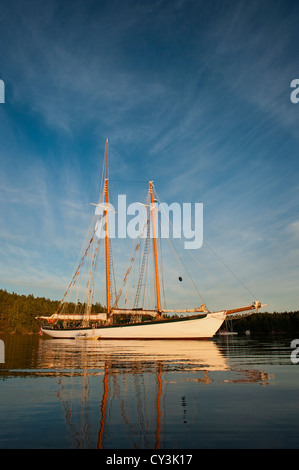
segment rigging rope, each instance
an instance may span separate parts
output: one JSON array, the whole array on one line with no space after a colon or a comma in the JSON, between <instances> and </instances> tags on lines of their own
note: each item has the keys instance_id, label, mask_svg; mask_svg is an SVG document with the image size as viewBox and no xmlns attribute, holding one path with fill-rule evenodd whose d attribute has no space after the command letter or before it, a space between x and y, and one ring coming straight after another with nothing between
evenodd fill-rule
<instances>
[{"instance_id":1,"label":"rigging rope","mask_svg":"<svg viewBox=\"0 0 299 470\"><path fill-rule=\"evenodd\" d=\"M198 295L202 302L205 304L205 302L203 298L195 284L192 278L185 265L176 251L174 247L171 243L169 238L168 237L168 242L174 253L179 262L181 263L186 272L188 276L190 281ZM156 199L159 200L160 205L161 203L161 202L157 194L156 189L155 191ZM164 212L167 218L169 223L173 226L166 213L164 209Z\"/></svg>"},{"instance_id":2,"label":"rigging rope","mask_svg":"<svg viewBox=\"0 0 299 470\"><path fill-rule=\"evenodd\" d=\"M222 263L231 273L242 286L249 292L251 296L255 299L256 297L249 289L236 275L224 262L216 252L204 241L204 243L210 250ZM206 273L212 277L220 284L227 289L232 291L233 293L233 289L226 285L218 279L200 263L198 259L192 254L190 250L187 250L189 254L196 262ZM165 211L164 212L174 232L174 228L173 225L167 215ZM161 202L156 192L157 199L158 199L160 204L162 203ZM182 239L180 239L182 243L183 243Z\"/></svg>"},{"instance_id":3,"label":"rigging rope","mask_svg":"<svg viewBox=\"0 0 299 470\"><path fill-rule=\"evenodd\" d=\"M232 274L241 285L252 295L255 300L256 298L256 297L249 289L237 276L226 264L214 250L205 242L204 243L210 250L223 264Z\"/></svg>"}]
</instances>

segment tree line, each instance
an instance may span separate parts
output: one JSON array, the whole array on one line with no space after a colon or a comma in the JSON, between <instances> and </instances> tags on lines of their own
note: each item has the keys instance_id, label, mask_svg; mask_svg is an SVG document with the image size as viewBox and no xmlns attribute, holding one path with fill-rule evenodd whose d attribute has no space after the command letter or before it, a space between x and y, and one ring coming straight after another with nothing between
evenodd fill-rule
<instances>
[{"instance_id":1,"label":"tree line","mask_svg":"<svg viewBox=\"0 0 299 470\"><path fill-rule=\"evenodd\" d=\"M260 334L277 333L299 333L299 311L286 312L276 312L272 313L264 312L260 312L234 320L231 323L233 331L240 333L244 333L248 330L252 333ZM224 324L222 329L226 329Z\"/></svg>"},{"instance_id":2,"label":"tree line","mask_svg":"<svg viewBox=\"0 0 299 470\"><path fill-rule=\"evenodd\" d=\"M27 295L21 295L14 293L9 293L5 290L0 290L0 333L18 333L22 334L31 333L38 333L40 329L40 322L34 318L41 315L49 316L55 313L61 301L47 299L43 297L35 297L31 294ZM259 333L263 334L270 333L292 333L299 332L299 310L293 312L255 313L246 317L232 321L233 330L239 333L244 333L247 329L252 333ZM95 303L92 308L92 312L104 312L107 310L99 303ZM74 312L75 308L75 304L70 302L65 304L64 311L70 313ZM84 303L80 306L84 309ZM225 329L225 323L222 328Z\"/></svg>"},{"instance_id":3,"label":"tree line","mask_svg":"<svg viewBox=\"0 0 299 470\"><path fill-rule=\"evenodd\" d=\"M0 290L0 333L18 333L22 334L31 333L38 333L40 329L40 322L34 318L40 316L50 316L55 313L61 301L52 300L42 297L35 297L31 294L27 295L21 295L14 293L9 293L5 290ZM75 304L71 302L64 304L64 312L70 313L75 311ZM105 311L105 310L100 303L95 303L92 308L92 311L99 313ZM80 306L84 309L84 303Z\"/></svg>"}]
</instances>

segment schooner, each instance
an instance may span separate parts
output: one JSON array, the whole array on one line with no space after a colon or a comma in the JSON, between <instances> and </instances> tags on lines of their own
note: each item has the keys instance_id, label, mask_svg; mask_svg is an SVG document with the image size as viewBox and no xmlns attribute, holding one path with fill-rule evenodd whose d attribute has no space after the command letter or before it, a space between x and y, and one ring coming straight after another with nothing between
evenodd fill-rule
<instances>
[{"instance_id":1,"label":"schooner","mask_svg":"<svg viewBox=\"0 0 299 470\"><path fill-rule=\"evenodd\" d=\"M98 205L103 208L103 215L93 219L87 239L87 246L83 252L76 270L68 287L55 313L50 316L40 316L35 318L42 320L41 334L45 334L53 338L75 338L120 340L127 339L137 340L190 339L208 339L214 336L228 316L241 312L253 312L265 306L256 300L252 304L231 310L225 309L213 312L209 311L203 302L199 307L176 310L167 310L162 308L161 301L161 281L159 275L159 261L157 245L157 231L155 213L155 201L153 193L153 182L149 181L148 200L148 215L144 229L146 230L144 255L149 249L150 228L152 232L155 296L155 308L151 309L138 308L138 302L142 284L141 280L145 270L145 255L142 259L140 270L140 279L138 283L134 305L132 308L119 308L118 303L123 292L121 288L112 303L111 289L112 269L111 248L109 234L109 201L108 140L106 140L105 155L106 171L103 188ZM96 235L99 225L99 220L105 227L104 239L105 249L106 312L94 312L93 299L100 240ZM76 286L83 265L89 257L90 264L86 286L87 296L83 312L78 310L78 306L76 303L72 312L68 312L70 304L66 300L70 289ZM128 268L122 284L125 284L132 268ZM183 316L168 317L167 313L180 314L188 314ZM140 248L140 243L136 245L135 252Z\"/></svg>"}]
</instances>

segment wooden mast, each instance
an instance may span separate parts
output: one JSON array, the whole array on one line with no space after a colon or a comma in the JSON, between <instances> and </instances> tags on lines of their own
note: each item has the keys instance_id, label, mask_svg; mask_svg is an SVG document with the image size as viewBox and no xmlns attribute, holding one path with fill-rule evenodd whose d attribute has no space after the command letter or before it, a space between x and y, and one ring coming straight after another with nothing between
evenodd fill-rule
<instances>
[{"instance_id":1,"label":"wooden mast","mask_svg":"<svg viewBox=\"0 0 299 470\"><path fill-rule=\"evenodd\" d=\"M106 175L104 192L105 202L105 208L104 212L105 216L105 225L106 229L105 240L106 264L106 290L107 312L107 317L110 313L111 309L110 305L111 303L110 297L111 293L110 288L110 264L109 255L109 241L108 218L108 205L109 201L108 180L108 138L106 141Z\"/></svg>"},{"instance_id":2,"label":"wooden mast","mask_svg":"<svg viewBox=\"0 0 299 470\"><path fill-rule=\"evenodd\" d=\"M153 233L154 255L155 271L156 291L157 311L161 312L160 292L159 281L158 263L157 250L157 241L156 237L155 220L154 206L153 193L153 182L151 181L149 182L150 188L150 195L151 207L152 219Z\"/></svg>"}]
</instances>

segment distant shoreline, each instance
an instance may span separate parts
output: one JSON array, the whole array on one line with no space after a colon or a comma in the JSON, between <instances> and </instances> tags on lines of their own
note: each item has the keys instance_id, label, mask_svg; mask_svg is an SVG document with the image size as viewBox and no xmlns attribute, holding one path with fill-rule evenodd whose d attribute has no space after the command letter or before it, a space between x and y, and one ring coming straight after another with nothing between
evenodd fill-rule
<instances>
[{"instance_id":1,"label":"distant shoreline","mask_svg":"<svg viewBox=\"0 0 299 470\"><path fill-rule=\"evenodd\" d=\"M253 334L277 334L294 333L299 332L299 311L295 311L293 312L276 312L272 313L264 312L265 313L260 312L238 319L232 321L232 327L233 331L243 334L249 330ZM222 329L225 329L225 324L224 322Z\"/></svg>"},{"instance_id":2,"label":"distant shoreline","mask_svg":"<svg viewBox=\"0 0 299 470\"><path fill-rule=\"evenodd\" d=\"M40 332L40 323L34 318L40 315L50 316L55 313L61 301L47 299L43 297L35 297L31 294L27 295L21 295L14 293L10 293L5 290L0 289L0 332L3 334L35 334ZM93 309L99 312L106 311L99 302L93 305ZM74 311L75 307L73 303L65 303L70 312Z\"/></svg>"},{"instance_id":3,"label":"distant shoreline","mask_svg":"<svg viewBox=\"0 0 299 470\"><path fill-rule=\"evenodd\" d=\"M34 317L41 315L50 316L56 311L61 301L47 299L43 297L35 297L31 294L27 295L21 295L14 293L9 293L5 290L0 290L0 334L19 334L21 335L38 334L40 330L40 324ZM248 330L253 334L279 334L299 332L299 310L292 312L277 312L271 313L267 312L261 313L256 313L229 322L235 332L243 334ZM98 312L103 312L106 310L99 302L92 307ZM73 303L67 304L71 312L75 308ZM220 330L226 329L225 322Z\"/></svg>"}]
</instances>

